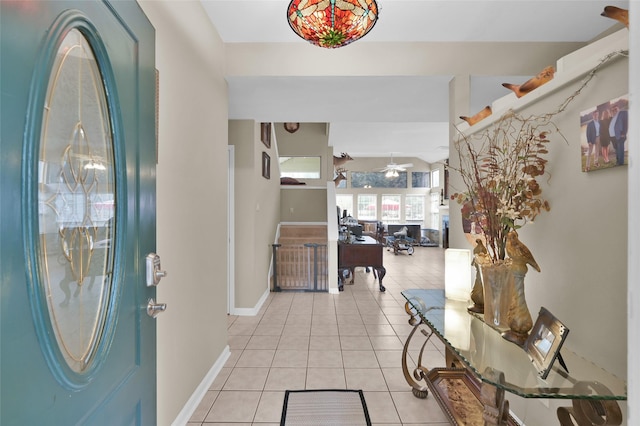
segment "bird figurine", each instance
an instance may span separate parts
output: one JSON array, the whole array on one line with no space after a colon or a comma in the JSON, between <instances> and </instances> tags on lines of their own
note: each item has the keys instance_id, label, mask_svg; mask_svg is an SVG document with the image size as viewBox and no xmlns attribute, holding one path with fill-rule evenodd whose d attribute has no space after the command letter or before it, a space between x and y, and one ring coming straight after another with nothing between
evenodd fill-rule
<instances>
[{"instance_id":1,"label":"bird figurine","mask_svg":"<svg viewBox=\"0 0 640 426\"><path fill-rule=\"evenodd\" d=\"M601 14L601 16L607 17L618 21L624 25L629 29L628 10L619 8L615 6L606 6Z\"/></svg>"},{"instance_id":2,"label":"bird figurine","mask_svg":"<svg viewBox=\"0 0 640 426\"><path fill-rule=\"evenodd\" d=\"M476 266L476 257L479 256L481 257L487 255L488 252L486 247L484 246L483 241L479 238L475 239L476 245L473 250L474 257L471 264Z\"/></svg>"},{"instance_id":3,"label":"bird figurine","mask_svg":"<svg viewBox=\"0 0 640 426\"><path fill-rule=\"evenodd\" d=\"M487 256L487 250L480 238L475 239L476 245L473 250L474 256L471 265L475 267L476 271L476 275L470 296L473 303L467 309L469 312L482 313L484 312L484 292L482 283L482 279L479 262L476 260L478 257Z\"/></svg>"},{"instance_id":4,"label":"bird figurine","mask_svg":"<svg viewBox=\"0 0 640 426\"><path fill-rule=\"evenodd\" d=\"M476 241L476 245L473 251L474 255L479 254L485 254L487 253L487 249L484 245L482 240L479 238L477 238Z\"/></svg>"},{"instance_id":5,"label":"bird figurine","mask_svg":"<svg viewBox=\"0 0 640 426\"><path fill-rule=\"evenodd\" d=\"M460 116L460 118L467 122L470 126L471 126L475 124L488 116L492 114L492 110L490 106L485 106L482 110L471 117L464 116Z\"/></svg>"},{"instance_id":6,"label":"bird figurine","mask_svg":"<svg viewBox=\"0 0 640 426\"><path fill-rule=\"evenodd\" d=\"M526 264L530 265L539 272L542 271L528 248L518 239L518 235L516 231L512 230L507 235L506 248L506 252L512 260L514 264L519 264L526 273Z\"/></svg>"},{"instance_id":7,"label":"bird figurine","mask_svg":"<svg viewBox=\"0 0 640 426\"><path fill-rule=\"evenodd\" d=\"M516 95L519 98L539 87L551 80L553 78L555 71L553 66L548 66L542 70L539 74L520 85L513 84L509 83L502 83L502 86L513 91Z\"/></svg>"}]
</instances>

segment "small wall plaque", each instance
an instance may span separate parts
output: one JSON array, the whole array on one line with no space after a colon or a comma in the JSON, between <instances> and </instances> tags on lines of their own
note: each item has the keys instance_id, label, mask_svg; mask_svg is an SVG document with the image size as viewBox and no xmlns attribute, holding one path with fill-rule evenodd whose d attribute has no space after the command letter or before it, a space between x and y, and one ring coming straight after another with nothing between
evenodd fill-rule
<instances>
[{"instance_id":1,"label":"small wall plaque","mask_svg":"<svg viewBox=\"0 0 640 426\"><path fill-rule=\"evenodd\" d=\"M271 123L261 123L261 140L267 148L271 148Z\"/></svg>"},{"instance_id":2,"label":"small wall plaque","mask_svg":"<svg viewBox=\"0 0 640 426\"><path fill-rule=\"evenodd\" d=\"M270 179L270 157L266 152L262 152L262 176L267 179Z\"/></svg>"}]
</instances>

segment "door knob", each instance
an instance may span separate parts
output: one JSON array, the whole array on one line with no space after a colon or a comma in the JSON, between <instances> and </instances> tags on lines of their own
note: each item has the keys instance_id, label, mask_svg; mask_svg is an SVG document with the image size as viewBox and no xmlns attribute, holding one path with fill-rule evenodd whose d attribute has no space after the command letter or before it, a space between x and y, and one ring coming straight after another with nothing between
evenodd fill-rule
<instances>
[{"instance_id":1,"label":"door knob","mask_svg":"<svg viewBox=\"0 0 640 426\"><path fill-rule=\"evenodd\" d=\"M167 306L166 303L156 303L153 298L148 299L147 309L147 313L150 317L155 318L161 313L165 311Z\"/></svg>"},{"instance_id":2,"label":"door knob","mask_svg":"<svg viewBox=\"0 0 640 426\"><path fill-rule=\"evenodd\" d=\"M161 269L160 256L154 253L149 253L146 257L146 283L147 287L157 286L162 278L167 276L167 272Z\"/></svg>"}]
</instances>

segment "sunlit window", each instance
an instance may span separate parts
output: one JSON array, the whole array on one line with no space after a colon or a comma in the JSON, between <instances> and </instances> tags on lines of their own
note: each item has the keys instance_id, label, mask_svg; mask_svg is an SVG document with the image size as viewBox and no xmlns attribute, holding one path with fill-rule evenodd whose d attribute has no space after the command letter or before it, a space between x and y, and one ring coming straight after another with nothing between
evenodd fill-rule
<instances>
[{"instance_id":1,"label":"sunlit window","mask_svg":"<svg viewBox=\"0 0 640 426\"><path fill-rule=\"evenodd\" d=\"M432 183L431 187L434 188L439 187L440 185L439 180L440 176L440 172L437 168L436 170L431 171L431 183Z\"/></svg>"},{"instance_id":2,"label":"sunlit window","mask_svg":"<svg viewBox=\"0 0 640 426\"><path fill-rule=\"evenodd\" d=\"M430 182L431 172L411 172L412 184L412 188L430 188L431 186Z\"/></svg>"},{"instance_id":3,"label":"sunlit window","mask_svg":"<svg viewBox=\"0 0 640 426\"><path fill-rule=\"evenodd\" d=\"M362 220L377 220L377 196L368 194L358 194L358 206L357 219Z\"/></svg>"},{"instance_id":4,"label":"sunlit window","mask_svg":"<svg viewBox=\"0 0 640 426\"><path fill-rule=\"evenodd\" d=\"M431 222L431 228L436 229L440 229L439 218L439 207L440 195L438 192L430 193Z\"/></svg>"},{"instance_id":5,"label":"sunlit window","mask_svg":"<svg viewBox=\"0 0 640 426\"><path fill-rule=\"evenodd\" d=\"M289 177L299 179L320 179L321 175L321 157L279 157L280 177Z\"/></svg>"},{"instance_id":6,"label":"sunlit window","mask_svg":"<svg viewBox=\"0 0 640 426\"><path fill-rule=\"evenodd\" d=\"M400 223L401 215L400 216L401 208L401 195L382 195L381 202L381 220L386 223Z\"/></svg>"},{"instance_id":7,"label":"sunlit window","mask_svg":"<svg viewBox=\"0 0 640 426\"><path fill-rule=\"evenodd\" d=\"M353 203L353 194L336 194L336 204L340 209L340 215L342 216L345 209L348 216L354 216Z\"/></svg>"},{"instance_id":8,"label":"sunlit window","mask_svg":"<svg viewBox=\"0 0 640 426\"><path fill-rule=\"evenodd\" d=\"M398 177L386 177L384 172L351 172L351 188L398 188L407 189L407 171L404 172L398 172Z\"/></svg>"},{"instance_id":9,"label":"sunlit window","mask_svg":"<svg viewBox=\"0 0 640 426\"><path fill-rule=\"evenodd\" d=\"M422 195L407 195L405 198L405 217L407 221L414 220L424 220L424 211L425 197Z\"/></svg>"}]
</instances>

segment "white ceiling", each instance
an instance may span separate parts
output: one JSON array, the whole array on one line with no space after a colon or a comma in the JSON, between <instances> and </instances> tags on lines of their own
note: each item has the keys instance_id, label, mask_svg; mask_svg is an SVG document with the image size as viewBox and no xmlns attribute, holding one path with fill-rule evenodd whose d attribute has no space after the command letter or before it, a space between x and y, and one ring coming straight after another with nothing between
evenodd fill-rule
<instances>
[{"instance_id":1,"label":"white ceiling","mask_svg":"<svg viewBox=\"0 0 640 426\"><path fill-rule=\"evenodd\" d=\"M347 152L353 157L377 157L382 156L417 157L429 162L440 161L448 156L449 83L454 73L452 69L451 75L397 76L315 76L311 77L229 76L229 118L279 122L329 122L329 142L336 152ZM379 20L368 35L357 43L426 42L588 42L607 32L623 26L600 15L605 5L614 5L628 9L628 1L594 0L589 1L517 0L466 1L452 0L379 0ZM286 18L287 0L200 0L224 43L257 43L282 44L284 49L291 43L306 43L290 29ZM484 75L471 77L469 110L475 113L494 100L509 94L501 82L523 82L531 76ZM300 93L314 102L300 105ZM325 49L315 47L320 55Z\"/></svg>"}]
</instances>

